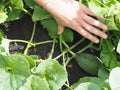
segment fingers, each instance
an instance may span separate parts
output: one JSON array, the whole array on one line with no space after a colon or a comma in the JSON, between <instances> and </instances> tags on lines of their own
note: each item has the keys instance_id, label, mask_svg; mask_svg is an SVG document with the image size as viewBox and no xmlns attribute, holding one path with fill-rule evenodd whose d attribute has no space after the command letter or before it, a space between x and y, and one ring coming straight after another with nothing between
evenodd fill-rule
<instances>
[{"instance_id":1,"label":"fingers","mask_svg":"<svg viewBox=\"0 0 120 90\"><path fill-rule=\"evenodd\" d=\"M88 31L83 28L82 27L79 23L80 22L74 21L72 21L71 24L72 27L71 28L76 31L81 35L86 38L95 43L99 43L99 39L94 36L88 32ZM82 21L81 20L81 22L82 22Z\"/></svg>"},{"instance_id":2,"label":"fingers","mask_svg":"<svg viewBox=\"0 0 120 90\"><path fill-rule=\"evenodd\" d=\"M79 28L78 31L79 34L86 38L95 43L99 43L99 39L94 36L88 32L84 29L83 28Z\"/></svg>"},{"instance_id":3,"label":"fingers","mask_svg":"<svg viewBox=\"0 0 120 90\"><path fill-rule=\"evenodd\" d=\"M86 23L87 22L83 22L82 24L84 29L88 31L89 31L89 32L101 37L102 38L106 39L107 38L107 34L106 34L100 30L96 28L91 25Z\"/></svg>"},{"instance_id":4,"label":"fingers","mask_svg":"<svg viewBox=\"0 0 120 90\"><path fill-rule=\"evenodd\" d=\"M60 24L58 24L58 34L62 34L64 31L64 26Z\"/></svg>"},{"instance_id":5,"label":"fingers","mask_svg":"<svg viewBox=\"0 0 120 90\"><path fill-rule=\"evenodd\" d=\"M91 25L93 25L102 29L107 30L107 26L101 22L85 14L83 14L83 19L88 23Z\"/></svg>"},{"instance_id":6,"label":"fingers","mask_svg":"<svg viewBox=\"0 0 120 90\"><path fill-rule=\"evenodd\" d=\"M76 19L76 20L72 21L72 23L71 23L73 26L72 29L73 29L78 32L81 35L84 37L95 43L99 43L99 39L98 38L96 38L96 36L93 36L96 35L100 37L106 39L107 38L107 34L104 33L104 32L102 32L102 31L92 25L79 18L79 19ZM93 35L93 34L95 34Z\"/></svg>"}]
</instances>

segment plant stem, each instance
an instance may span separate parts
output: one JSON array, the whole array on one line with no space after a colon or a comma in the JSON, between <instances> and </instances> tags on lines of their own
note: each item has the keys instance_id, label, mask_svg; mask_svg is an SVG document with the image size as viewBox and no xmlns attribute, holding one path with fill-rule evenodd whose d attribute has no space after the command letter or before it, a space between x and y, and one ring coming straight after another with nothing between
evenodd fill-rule
<instances>
[{"instance_id":1,"label":"plant stem","mask_svg":"<svg viewBox=\"0 0 120 90\"><path fill-rule=\"evenodd\" d=\"M35 46L43 44L45 44L53 42L53 40L43 41L44 42L33 43L29 41L21 40L10 40L10 42L19 42L29 44L31 44L31 46Z\"/></svg>"},{"instance_id":2,"label":"plant stem","mask_svg":"<svg viewBox=\"0 0 120 90\"><path fill-rule=\"evenodd\" d=\"M60 51L63 52L62 42L63 41L62 36L62 35L63 34L59 35L59 41L60 47Z\"/></svg>"},{"instance_id":3,"label":"plant stem","mask_svg":"<svg viewBox=\"0 0 120 90\"><path fill-rule=\"evenodd\" d=\"M9 40L12 42L20 42L28 44L31 44L31 46L35 46L35 44L28 41L22 40Z\"/></svg>"},{"instance_id":4,"label":"plant stem","mask_svg":"<svg viewBox=\"0 0 120 90\"><path fill-rule=\"evenodd\" d=\"M35 46L43 44L51 43L55 41L52 40L47 40L49 41L46 41L35 43Z\"/></svg>"},{"instance_id":5,"label":"plant stem","mask_svg":"<svg viewBox=\"0 0 120 90\"><path fill-rule=\"evenodd\" d=\"M62 64L65 70L66 70L66 64L65 61L66 63L66 58L65 53L64 53L62 44L64 44L69 50L69 46L64 42L62 38L62 34L60 35L59 36L59 41L61 54L63 59L62 60ZM66 83L68 84L66 85L69 85L69 81L68 78Z\"/></svg>"},{"instance_id":6,"label":"plant stem","mask_svg":"<svg viewBox=\"0 0 120 90\"><path fill-rule=\"evenodd\" d=\"M22 10L29 15L32 16L32 15L29 11L24 8Z\"/></svg>"},{"instance_id":7,"label":"plant stem","mask_svg":"<svg viewBox=\"0 0 120 90\"><path fill-rule=\"evenodd\" d=\"M64 84L68 89L69 87L69 90L73 90L74 89L68 86L70 85Z\"/></svg>"},{"instance_id":8,"label":"plant stem","mask_svg":"<svg viewBox=\"0 0 120 90\"><path fill-rule=\"evenodd\" d=\"M92 42L90 43L79 51L77 53L81 53L88 49L89 48L94 44ZM70 57L66 62L66 64L67 66L71 59L73 59L75 57L76 53L72 55L72 57Z\"/></svg>"},{"instance_id":9,"label":"plant stem","mask_svg":"<svg viewBox=\"0 0 120 90\"><path fill-rule=\"evenodd\" d=\"M65 46L65 47L69 49L69 46L64 42L66 41L62 41L62 42Z\"/></svg>"},{"instance_id":10,"label":"plant stem","mask_svg":"<svg viewBox=\"0 0 120 90\"><path fill-rule=\"evenodd\" d=\"M81 43L86 39L84 38L83 38L80 40L68 49L63 52L64 54L75 48L75 47ZM59 55L55 58L54 59L56 60L62 56L62 54Z\"/></svg>"},{"instance_id":11,"label":"plant stem","mask_svg":"<svg viewBox=\"0 0 120 90\"><path fill-rule=\"evenodd\" d=\"M76 43L69 49L71 49L75 48L77 46L85 40L85 38L83 38Z\"/></svg>"},{"instance_id":12,"label":"plant stem","mask_svg":"<svg viewBox=\"0 0 120 90\"><path fill-rule=\"evenodd\" d=\"M36 26L37 22L34 22L33 30L31 38L28 44L27 45L27 46L24 52L24 55L27 55L28 50L31 46L31 44L30 44L33 40L35 34Z\"/></svg>"},{"instance_id":13,"label":"plant stem","mask_svg":"<svg viewBox=\"0 0 120 90\"><path fill-rule=\"evenodd\" d=\"M51 51L49 56L48 59L52 59L53 54L54 52L56 40L54 38Z\"/></svg>"}]
</instances>

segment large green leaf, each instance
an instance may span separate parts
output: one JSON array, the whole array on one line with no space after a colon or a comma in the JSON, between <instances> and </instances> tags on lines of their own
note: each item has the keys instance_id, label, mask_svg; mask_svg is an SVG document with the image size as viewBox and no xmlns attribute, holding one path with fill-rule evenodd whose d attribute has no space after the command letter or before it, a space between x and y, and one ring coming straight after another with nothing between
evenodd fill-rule
<instances>
[{"instance_id":1,"label":"large green leaf","mask_svg":"<svg viewBox=\"0 0 120 90\"><path fill-rule=\"evenodd\" d=\"M48 33L51 38L58 38L57 30L58 30L57 24L55 20L53 18L49 18L49 19L42 20L41 23L45 29L46 28L48 31ZM73 33L70 29L66 28L65 29L63 33L62 37L65 42L72 42L73 41L73 37L74 37Z\"/></svg>"},{"instance_id":2,"label":"large green leaf","mask_svg":"<svg viewBox=\"0 0 120 90\"><path fill-rule=\"evenodd\" d=\"M97 84L90 82L85 82L87 83L83 83L77 86L74 90L101 90L99 86Z\"/></svg>"},{"instance_id":3,"label":"large green leaf","mask_svg":"<svg viewBox=\"0 0 120 90\"><path fill-rule=\"evenodd\" d=\"M33 9L34 8L36 4L34 0L24 0L24 1L29 7Z\"/></svg>"},{"instance_id":4,"label":"large green leaf","mask_svg":"<svg viewBox=\"0 0 120 90\"><path fill-rule=\"evenodd\" d=\"M110 86L112 90L120 90L120 67L117 67L113 69L110 73L109 80Z\"/></svg>"},{"instance_id":5,"label":"large green leaf","mask_svg":"<svg viewBox=\"0 0 120 90\"><path fill-rule=\"evenodd\" d=\"M108 26L108 30L119 30L119 29L116 25L114 18L114 16L109 16L111 17L101 18L100 21L101 21L107 25Z\"/></svg>"},{"instance_id":6,"label":"large green leaf","mask_svg":"<svg viewBox=\"0 0 120 90\"><path fill-rule=\"evenodd\" d=\"M101 4L95 0L90 0L90 2L88 2L88 5L90 9L91 10L96 14L100 16L103 16L107 14L108 12L108 8L101 7ZM99 1L100 1L101 0L99 0Z\"/></svg>"},{"instance_id":7,"label":"large green leaf","mask_svg":"<svg viewBox=\"0 0 120 90\"><path fill-rule=\"evenodd\" d=\"M5 51L5 53L0 53L2 54L6 54L4 55L9 54L9 45L11 41L8 39L2 38L2 40L0 46L1 47L3 47Z\"/></svg>"},{"instance_id":8,"label":"large green leaf","mask_svg":"<svg viewBox=\"0 0 120 90\"><path fill-rule=\"evenodd\" d=\"M58 38L57 29L57 25L56 21L52 18L48 19L46 19L41 21L41 23L45 29L46 28L48 31L48 33L51 38Z\"/></svg>"},{"instance_id":9,"label":"large green leaf","mask_svg":"<svg viewBox=\"0 0 120 90\"><path fill-rule=\"evenodd\" d=\"M32 20L34 21L45 20L43 19L51 18L51 16L46 10L41 7L37 5L34 7L34 11L32 16Z\"/></svg>"},{"instance_id":10,"label":"large green leaf","mask_svg":"<svg viewBox=\"0 0 120 90\"><path fill-rule=\"evenodd\" d=\"M82 87L84 86L80 86L86 83L92 83L96 84L97 87L101 90L109 90L109 86L108 83L107 83L104 81L96 77L82 77L84 78L80 78L80 80L76 83L71 86L69 86L71 87L66 90L76 90L74 89L78 90L82 90L78 88L81 87L79 88L83 88L83 90L87 90L85 89L90 90L92 90L90 88L95 87L90 85L90 87L89 89L88 86ZM92 89L95 90L97 89Z\"/></svg>"},{"instance_id":11,"label":"large green leaf","mask_svg":"<svg viewBox=\"0 0 120 90\"><path fill-rule=\"evenodd\" d=\"M64 85L67 79L67 74L63 67L56 61L54 60L45 60L47 61L42 61L38 66L37 68L34 68L33 73L40 75L40 77L44 78L45 79L46 79L49 85L50 90L57 90L61 88L62 86L63 85Z\"/></svg>"},{"instance_id":12,"label":"large green leaf","mask_svg":"<svg viewBox=\"0 0 120 90\"><path fill-rule=\"evenodd\" d=\"M42 78L38 76L31 75L29 78L28 77L26 83L22 86L21 86L19 90L50 90L49 85L46 79L44 78Z\"/></svg>"},{"instance_id":13,"label":"large green leaf","mask_svg":"<svg viewBox=\"0 0 120 90\"><path fill-rule=\"evenodd\" d=\"M74 36L72 30L68 28L65 28L65 29L62 35L62 39L67 42L72 42L74 38Z\"/></svg>"},{"instance_id":14,"label":"large green leaf","mask_svg":"<svg viewBox=\"0 0 120 90\"><path fill-rule=\"evenodd\" d=\"M109 77L109 71L103 66L102 65L98 72L98 77L103 80L107 80Z\"/></svg>"},{"instance_id":15,"label":"large green leaf","mask_svg":"<svg viewBox=\"0 0 120 90\"><path fill-rule=\"evenodd\" d=\"M23 83L30 74L30 68L29 64L24 56L18 55L0 55L0 90L17 90Z\"/></svg>"},{"instance_id":16,"label":"large green leaf","mask_svg":"<svg viewBox=\"0 0 120 90\"><path fill-rule=\"evenodd\" d=\"M29 63L30 64L30 68L33 68L36 64L36 60L39 60L39 57L36 55L28 55L30 56L26 55L25 56L25 57Z\"/></svg>"},{"instance_id":17,"label":"large green leaf","mask_svg":"<svg viewBox=\"0 0 120 90\"><path fill-rule=\"evenodd\" d=\"M17 9L13 7L15 6L9 6L9 8L7 8L7 14L8 16L7 21L13 21L17 19L19 19L25 14L21 14L22 10L21 9Z\"/></svg>"},{"instance_id":18,"label":"large green leaf","mask_svg":"<svg viewBox=\"0 0 120 90\"><path fill-rule=\"evenodd\" d=\"M23 0L10 0L10 2L16 7L14 8L21 9L21 11L24 7Z\"/></svg>"},{"instance_id":19,"label":"large green leaf","mask_svg":"<svg viewBox=\"0 0 120 90\"><path fill-rule=\"evenodd\" d=\"M114 46L107 40L103 40L101 53L100 56L102 61L105 66L109 68L113 68L117 66L117 59L116 55L114 51Z\"/></svg>"},{"instance_id":20,"label":"large green leaf","mask_svg":"<svg viewBox=\"0 0 120 90\"><path fill-rule=\"evenodd\" d=\"M106 6L110 6L116 3L117 0L104 0L102 1Z\"/></svg>"}]
</instances>

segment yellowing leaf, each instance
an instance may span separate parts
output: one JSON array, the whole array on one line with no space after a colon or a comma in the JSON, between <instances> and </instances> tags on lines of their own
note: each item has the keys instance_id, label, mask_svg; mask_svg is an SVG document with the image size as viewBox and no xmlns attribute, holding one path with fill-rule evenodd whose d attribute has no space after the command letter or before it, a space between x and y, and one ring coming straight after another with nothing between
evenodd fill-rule
<instances>
[{"instance_id":1,"label":"yellowing leaf","mask_svg":"<svg viewBox=\"0 0 120 90\"><path fill-rule=\"evenodd\" d=\"M8 16L7 16L5 12L0 12L0 24L5 22Z\"/></svg>"}]
</instances>

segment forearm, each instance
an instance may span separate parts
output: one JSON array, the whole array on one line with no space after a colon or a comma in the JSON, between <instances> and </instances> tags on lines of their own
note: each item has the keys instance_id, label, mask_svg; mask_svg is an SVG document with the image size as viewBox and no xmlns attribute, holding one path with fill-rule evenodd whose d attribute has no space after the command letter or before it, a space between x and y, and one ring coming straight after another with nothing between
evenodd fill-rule
<instances>
[{"instance_id":1,"label":"forearm","mask_svg":"<svg viewBox=\"0 0 120 90\"><path fill-rule=\"evenodd\" d=\"M63 10L61 9L69 6L68 4L69 4L73 1L75 0L53 0L55 1L51 0L33 0L36 2L41 6L46 9L46 10L52 14L56 13L57 9L60 9ZM57 5L56 6L56 4L57 4ZM60 7L62 8L59 8Z\"/></svg>"},{"instance_id":2,"label":"forearm","mask_svg":"<svg viewBox=\"0 0 120 90\"><path fill-rule=\"evenodd\" d=\"M47 8L48 3L53 0L33 0L36 2L40 5L45 8Z\"/></svg>"}]
</instances>

